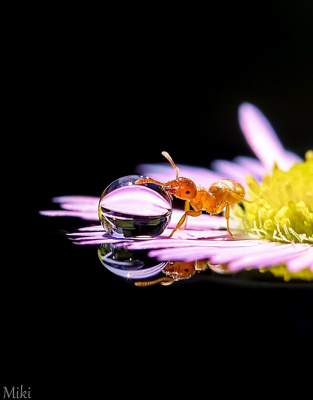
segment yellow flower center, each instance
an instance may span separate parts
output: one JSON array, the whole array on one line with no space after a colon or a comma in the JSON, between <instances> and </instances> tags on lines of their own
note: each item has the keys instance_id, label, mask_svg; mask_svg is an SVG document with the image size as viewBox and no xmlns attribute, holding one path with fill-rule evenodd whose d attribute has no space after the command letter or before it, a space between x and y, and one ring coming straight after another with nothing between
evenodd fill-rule
<instances>
[{"instance_id":1,"label":"yellow flower center","mask_svg":"<svg viewBox=\"0 0 313 400\"><path fill-rule=\"evenodd\" d=\"M258 183L254 178L248 176L247 181L249 189L248 193L251 203L246 202L243 209L239 207L236 208L236 214L239 218L243 229L248 232L256 235L260 238L273 241L303 243L313 243L313 151L307 151L305 161L296 164L287 171L283 171L275 166L271 175L265 176L262 182Z\"/></svg>"},{"instance_id":2,"label":"yellow flower center","mask_svg":"<svg viewBox=\"0 0 313 400\"><path fill-rule=\"evenodd\" d=\"M313 244L313 151L311 150L306 153L304 161L294 165L287 171L282 171L275 165L273 169L272 174L264 177L263 181L259 183L252 177L247 177L248 191L248 197L252 202L245 202L243 208L237 205L235 209L235 214L239 219L241 227L247 232L259 238L272 241L277 241L287 243L306 243ZM313 279L313 273L309 270L311 278ZM276 275L279 269L275 269Z\"/></svg>"}]
</instances>

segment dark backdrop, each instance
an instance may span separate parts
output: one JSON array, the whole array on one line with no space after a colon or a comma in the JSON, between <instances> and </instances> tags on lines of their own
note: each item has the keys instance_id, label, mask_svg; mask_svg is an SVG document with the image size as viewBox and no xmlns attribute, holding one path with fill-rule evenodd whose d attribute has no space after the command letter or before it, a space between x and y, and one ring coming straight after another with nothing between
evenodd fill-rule
<instances>
[{"instance_id":1,"label":"dark backdrop","mask_svg":"<svg viewBox=\"0 0 313 400\"><path fill-rule=\"evenodd\" d=\"M237 107L243 101L250 101L260 107L273 123L285 145L302 155L312 144L313 81L312 76L312 4L308 1L294 8L291 2L275 2L271 6L223 5L216 11L207 11L205 20L182 17L179 11L160 19L147 18L139 24L125 16L101 23L86 23L73 17L57 24L42 22L18 34L13 51L18 62L12 62L13 96L19 111L12 116L10 134L19 178L8 179L12 190L18 188L18 240L10 241L11 261L5 265L4 311L13 323L7 339L18 351L29 352L29 357L38 357L38 365L56 356L64 357L63 346L76 358L76 337L82 344L79 351L87 354L94 341L110 341L122 334L122 339L134 333L135 326L141 331L139 347L146 347L145 339L159 338L155 332L165 323L163 333L170 345L180 338L172 332L185 332L192 327L199 328L206 335L249 331L251 336L277 329L306 336L313 332L309 308L312 304L311 291L270 291L225 287L198 283L140 291L131 285L111 275L100 266L94 249L75 248L63 238L63 233L69 226L67 221L38 218L38 210L49 207L51 197L64 194L84 194L99 195L105 186L115 178L133 173L138 162L161 162L160 150L167 149L178 162L206 166L215 158L231 158L240 154L251 154L241 136L237 121ZM15 327L18 321L25 327L23 335ZM27 371L27 363L21 362L22 367Z\"/></svg>"}]
</instances>

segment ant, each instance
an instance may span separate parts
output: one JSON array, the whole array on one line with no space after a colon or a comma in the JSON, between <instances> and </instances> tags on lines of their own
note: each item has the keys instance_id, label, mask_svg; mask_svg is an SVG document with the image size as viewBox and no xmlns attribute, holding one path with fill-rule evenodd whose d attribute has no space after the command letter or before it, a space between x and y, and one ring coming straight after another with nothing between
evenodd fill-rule
<instances>
[{"instance_id":1,"label":"ant","mask_svg":"<svg viewBox=\"0 0 313 400\"><path fill-rule=\"evenodd\" d=\"M168 237L172 237L177 230L182 227L187 220L188 216L196 217L201 215L203 210L210 214L220 214L225 208L225 216L227 224L227 230L232 239L233 237L229 226L230 210L231 206L242 201L249 201L245 199L245 190L241 184L231 179L222 179L212 184L208 189L197 187L195 183L190 179L179 176L179 169L174 162L168 152L164 151L160 154L164 156L176 172L176 179L163 183L151 178L141 178L136 180L135 184L154 184L160 186L168 193L179 199L185 200L185 204L184 213L175 228Z\"/></svg>"},{"instance_id":2,"label":"ant","mask_svg":"<svg viewBox=\"0 0 313 400\"><path fill-rule=\"evenodd\" d=\"M168 262L162 272L166 275L165 276L158 278L154 280L142 281L136 281L135 286L141 287L145 287L152 286L158 284L162 284L160 285L166 286L170 285L177 281L188 279L194 276L197 272L205 271L208 267L207 261L203 260L192 262Z\"/></svg>"}]
</instances>

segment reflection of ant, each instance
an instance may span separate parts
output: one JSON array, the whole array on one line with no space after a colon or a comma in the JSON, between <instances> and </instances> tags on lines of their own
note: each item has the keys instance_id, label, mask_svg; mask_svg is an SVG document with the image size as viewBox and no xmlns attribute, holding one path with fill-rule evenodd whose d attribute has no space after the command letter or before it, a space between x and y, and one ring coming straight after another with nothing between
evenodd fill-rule
<instances>
[{"instance_id":1,"label":"reflection of ant","mask_svg":"<svg viewBox=\"0 0 313 400\"><path fill-rule=\"evenodd\" d=\"M169 262L162 271L166 276L150 281L139 281L135 282L135 286L144 287L155 285L160 283L162 285L166 286L171 284L177 281L190 278L198 272L205 271L208 267L208 262L204 260L200 261L190 262Z\"/></svg>"},{"instance_id":2,"label":"reflection of ant","mask_svg":"<svg viewBox=\"0 0 313 400\"><path fill-rule=\"evenodd\" d=\"M163 183L150 178L141 178L136 181L136 184L142 184L151 183L160 186L170 194L180 199L185 200L185 211L178 223L175 229L171 232L170 237L184 224L188 216L196 217L201 215L202 211L205 211L211 214L218 214L225 209L225 216L227 223L227 230L232 238L232 234L229 226L230 208L231 206L241 201L245 201L245 190L241 184L231 179L222 179L212 184L209 189L201 188L197 188L196 184L191 180L183 177L179 177L179 169L175 164L171 157L167 152L163 151L162 154L169 162L176 172L176 179ZM193 210L189 209L191 205Z\"/></svg>"}]
</instances>

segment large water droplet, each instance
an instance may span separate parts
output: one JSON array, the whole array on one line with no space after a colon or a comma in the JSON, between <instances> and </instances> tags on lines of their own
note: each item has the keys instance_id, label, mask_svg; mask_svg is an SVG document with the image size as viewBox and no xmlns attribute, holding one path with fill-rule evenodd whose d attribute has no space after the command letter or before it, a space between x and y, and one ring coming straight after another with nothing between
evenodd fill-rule
<instances>
[{"instance_id":1,"label":"large water droplet","mask_svg":"<svg viewBox=\"0 0 313 400\"><path fill-rule=\"evenodd\" d=\"M172 206L171 197L159 186L150 184L144 185L136 185L135 182L141 176L135 175L120 178L110 184L105 190L100 198L99 207L99 216L105 230L114 237L123 238L150 238L160 235L165 229L169 223L172 211Z\"/></svg>"}]
</instances>

